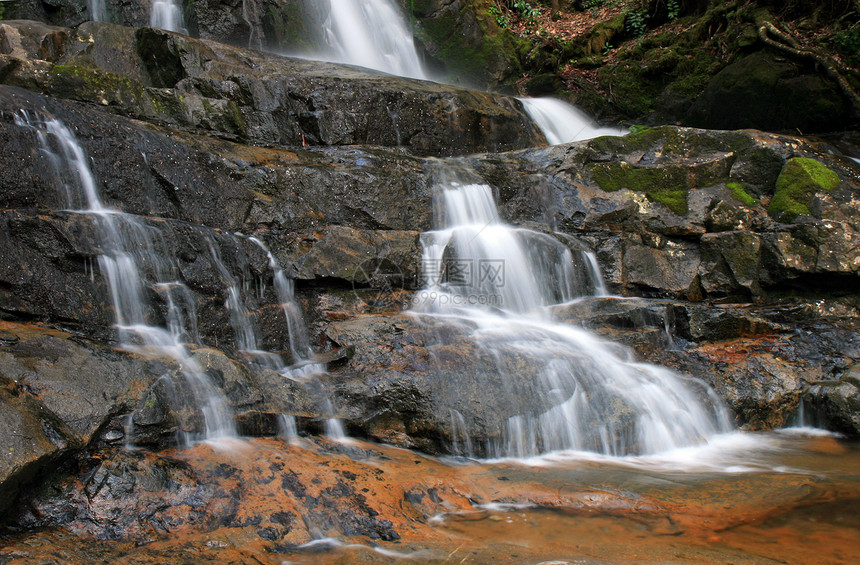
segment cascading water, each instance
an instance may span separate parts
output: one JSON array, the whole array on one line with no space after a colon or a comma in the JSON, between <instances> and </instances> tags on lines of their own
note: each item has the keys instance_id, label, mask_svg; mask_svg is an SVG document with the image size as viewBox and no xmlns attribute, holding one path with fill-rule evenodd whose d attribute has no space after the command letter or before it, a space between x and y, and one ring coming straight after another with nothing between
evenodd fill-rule
<instances>
[{"instance_id":1,"label":"cascading water","mask_svg":"<svg viewBox=\"0 0 860 565\"><path fill-rule=\"evenodd\" d=\"M104 0L88 0L88 11L91 21L107 21L107 12L105 2Z\"/></svg>"},{"instance_id":2,"label":"cascading water","mask_svg":"<svg viewBox=\"0 0 860 565\"><path fill-rule=\"evenodd\" d=\"M248 42L248 48L262 50L263 38L261 20L261 12L257 0L243 0L242 5L242 16L244 21L248 27L249 31Z\"/></svg>"},{"instance_id":3,"label":"cascading water","mask_svg":"<svg viewBox=\"0 0 860 565\"><path fill-rule=\"evenodd\" d=\"M400 76L423 79L428 78L417 52L411 31L398 6L390 0L329 0L330 8L322 25L324 41L329 47L328 53L316 53L315 57L332 62L350 64L378 70ZM522 98L521 100L528 115L542 131L551 145L588 139L604 135L621 136L629 132L617 128L599 127L581 111L560 100L549 98Z\"/></svg>"},{"instance_id":4,"label":"cascading water","mask_svg":"<svg viewBox=\"0 0 860 565\"><path fill-rule=\"evenodd\" d=\"M248 238L255 243L266 253L273 276L275 291L287 325L290 353L292 357L292 364L288 366L282 366L278 368L280 373L292 379L301 379L310 375L325 372L325 364L319 363L313 360L314 355L309 343L307 330L301 310L295 298L293 281L287 277L277 259L261 240L253 237Z\"/></svg>"},{"instance_id":5,"label":"cascading water","mask_svg":"<svg viewBox=\"0 0 860 565\"><path fill-rule=\"evenodd\" d=\"M415 78L427 78L419 59L411 32L406 21L395 4L390 0L330 0L330 10L323 26L324 38L331 50L329 54L321 54L325 59L334 62L356 65L400 76Z\"/></svg>"},{"instance_id":6,"label":"cascading water","mask_svg":"<svg viewBox=\"0 0 860 565\"><path fill-rule=\"evenodd\" d=\"M108 285L115 313L119 338L126 348L142 353L169 358L177 363L195 398L197 406L204 418L203 438L210 439L236 436L236 430L232 411L220 391L210 383L208 376L182 343L196 338L196 317L189 289L173 276L178 270L171 260L172 255L158 232L136 217L104 206L84 152L74 135L64 124L55 119L40 121L27 116L18 116L18 123L36 131L42 149L51 163L56 179L60 179L66 203L74 212L90 216L97 225L101 252L98 258L100 269ZM147 322L144 292L147 286L163 296L168 307L166 327L153 326ZM145 265L153 282L147 283L142 272Z\"/></svg>"},{"instance_id":7,"label":"cascading water","mask_svg":"<svg viewBox=\"0 0 860 565\"><path fill-rule=\"evenodd\" d=\"M183 33L188 33L184 25L184 21L181 7L177 4L176 0L156 0L152 5L150 17L150 27Z\"/></svg>"},{"instance_id":8,"label":"cascading water","mask_svg":"<svg viewBox=\"0 0 860 565\"><path fill-rule=\"evenodd\" d=\"M552 145L589 139L600 136L622 136L629 132L617 128L599 127L586 115L576 108L560 100L551 98L520 98L528 114L545 135L548 143Z\"/></svg>"},{"instance_id":9,"label":"cascading water","mask_svg":"<svg viewBox=\"0 0 860 565\"><path fill-rule=\"evenodd\" d=\"M713 435L731 430L728 414L714 393L703 383L677 375L666 369L634 361L627 348L602 340L584 330L551 322L546 307L586 293L605 293L605 288L592 277L576 277L571 249L552 236L506 225L499 219L492 188L463 171L446 170L440 177L436 223L440 229L423 234L425 280L429 282L419 297L424 299L415 309L416 316L429 315L459 326L475 343L485 358L495 359L497 370L506 380L513 404L523 399L520 413L509 418L499 440L485 447L489 455L524 457L557 450L582 450L614 455L655 453L702 442ZM463 450L466 425L462 415L452 411L452 436L456 449ZM522 379L523 358L536 377Z\"/></svg>"}]
</instances>

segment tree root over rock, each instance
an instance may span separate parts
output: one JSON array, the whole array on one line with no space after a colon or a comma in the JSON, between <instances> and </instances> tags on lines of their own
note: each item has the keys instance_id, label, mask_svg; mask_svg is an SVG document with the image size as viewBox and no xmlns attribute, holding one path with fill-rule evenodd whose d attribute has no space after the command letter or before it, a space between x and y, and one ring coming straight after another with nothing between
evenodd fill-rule
<instances>
[{"instance_id":1,"label":"tree root over rock","mask_svg":"<svg viewBox=\"0 0 860 565\"><path fill-rule=\"evenodd\" d=\"M811 62L818 68L824 69L826 75L838 83L843 93L852 105L852 111L855 117L860 117L860 97L840 71L839 64L830 57L801 47L793 37L779 29L770 21L763 21L759 23L758 36L763 43L794 58ZM778 41L771 37L776 37Z\"/></svg>"}]
</instances>

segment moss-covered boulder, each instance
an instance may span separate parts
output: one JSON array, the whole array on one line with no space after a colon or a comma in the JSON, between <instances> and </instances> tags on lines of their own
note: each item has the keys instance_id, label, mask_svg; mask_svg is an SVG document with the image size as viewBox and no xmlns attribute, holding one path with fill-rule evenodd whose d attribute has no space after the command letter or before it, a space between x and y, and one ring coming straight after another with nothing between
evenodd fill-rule
<instances>
[{"instance_id":1,"label":"moss-covered boulder","mask_svg":"<svg viewBox=\"0 0 860 565\"><path fill-rule=\"evenodd\" d=\"M767 51L759 51L728 66L714 77L690 109L688 122L695 127L722 129L752 128L771 131L791 130L798 129L805 133L841 130L850 122L850 104L845 100L836 83L828 80L811 66L807 67Z\"/></svg>"},{"instance_id":2,"label":"moss-covered boulder","mask_svg":"<svg viewBox=\"0 0 860 565\"><path fill-rule=\"evenodd\" d=\"M528 43L517 39L514 35L499 27L489 12L492 0L407 0L406 7L414 22L416 38L430 56L438 61L436 72L449 80L490 87L498 87L519 76L522 69L519 61L523 52L528 51Z\"/></svg>"},{"instance_id":3,"label":"moss-covered boulder","mask_svg":"<svg viewBox=\"0 0 860 565\"><path fill-rule=\"evenodd\" d=\"M797 157L791 159L786 162L776 182L776 188L767 212L776 219L787 222L792 222L798 215L810 213L809 204L814 195L820 191L831 191L839 187L840 183L839 175L815 159Z\"/></svg>"}]
</instances>

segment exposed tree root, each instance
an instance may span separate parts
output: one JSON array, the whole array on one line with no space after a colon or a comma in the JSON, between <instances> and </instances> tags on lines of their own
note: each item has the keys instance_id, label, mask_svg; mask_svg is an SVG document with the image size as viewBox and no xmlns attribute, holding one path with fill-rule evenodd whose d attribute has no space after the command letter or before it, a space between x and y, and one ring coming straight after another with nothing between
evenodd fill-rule
<instances>
[{"instance_id":1,"label":"exposed tree root","mask_svg":"<svg viewBox=\"0 0 860 565\"><path fill-rule=\"evenodd\" d=\"M762 42L794 58L811 62L818 68L823 69L826 75L838 83L843 93L852 105L854 116L860 116L860 97L840 71L838 63L831 58L807 49L801 48L795 39L778 28L771 21L762 21L758 29L758 36ZM771 35L779 40L773 39Z\"/></svg>"}]
</instances>

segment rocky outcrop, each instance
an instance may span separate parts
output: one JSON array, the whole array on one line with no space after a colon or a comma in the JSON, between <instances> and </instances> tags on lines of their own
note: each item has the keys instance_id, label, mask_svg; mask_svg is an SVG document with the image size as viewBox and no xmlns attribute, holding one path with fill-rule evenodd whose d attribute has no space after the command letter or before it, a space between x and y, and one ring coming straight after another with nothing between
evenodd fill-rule
<instances>
[{"instance_id":1,"label":"rocky outcrop","mask_svg":"<svg viewBox=\"0 0 860 565\"><path fill-rule=\"evenodd\" d=\"M6 23L2 24L3 45L7 46L0 55L0 79L6 84L38 90L57 97L94 103L121 115L228 139L268 145L299 146L381 145L406 147L418 155L447 155L506 150L539 145L543 138L516 99L443 85L388 76L351 68L277 56L210 42L160 30L127 28L91 21L71 30L34 23Z\"/></svg>"},{"instance_id":2,"label":"rocky outcrop","mask_svg":"<svg viewBox=\"0 0 860 565\"><path fill-rule=\"evenodd\" d=\"M851 104L842 95L837 84L819 74L811 73L803 66L773 53L759 51L727 66L714 76L690 108L687 122L692 126L717 129L754 128L769 131L782 131L795 128L804 132L840 131L851 120Z\"/></svg>"},{"instance_id":3,"label":"rocky outcrop","mask_svg":"<svg viewBox=\"0 0 860 565\"><path fill-rule=\"evenodd\" d=\"M299 284L315 345L345 352L322 383L352 433L433 452L451 450L461 439L451 426L451 411L459 412L476 443L496 440L505 420L523 409L487 392L509 386L495 379L495 359L482 359L458 327L428 327L412 317L390 314L410 305L410 292L420 284L420 232L431 228L432 184L441 164L383 148L259 148L136 122L83 105L4 87L3 156L5 261L3 307L7 316L61 324L99 339L111 339L113 322L103 281L92 276L98 253L91 217L56 210L61 204L30 127L11 119L17 110L54 115L76 131L107 201L157 230L176 259L176 272L194 295L201 341L241 359L224 305L228 288L207 247L214 242L234 279L262 281L263 294L246 293L244 300L267 350L282 352L288 339L264 252L245 236L260 237ZM595 249L613 292L693 301L647 307L637 335L664 346L665 325L676 328L673 338L684 345L682 353L630 343L646 358L705 378L728 400L741 422L762 428L790 422L801 398L821 407L834 427L851 431L850 390L809 383L841 383L855 357L840 358L834 347L819 342L796 346L799 318L776 319L743 309L713 308L709 301L803 304L803 300L778 301L794 289L828 296L857 278L857 194L851 162L826 154L802 139L749 132L715 132L666 127L627 136L513 153L472 156L450 164L470 167L497 187L505 218L550 233L555 229ZM253 428L272 431L275 414L318 412L314 401L272 400L264 392L261 398L232 401ZM616 330L618 314L589 313L567 318L627 343ZM177 428L174 420L153 420L145 441L161 442ZM854 334L844 314L822 318L822 324L848 339ZM789 191L791 207L806 207L793 216L774 204L779 190ZM165 303L154 292L151 317L165 319ZM726 348L746 352L732 365L719 360ZM230 380L247 383L257 369L244 367ZM540 411L543 399L522 394L520 400ZM803 354L823 361L804 365ZM466 380L460 374L466 365L474 367ZM807 383L799 375L817 375Z\"/></svg>"},{"instance_id":4,"label":"rocky outcrop","mask_svg":"<svg viewBox=\"0 0 860 565\"><path fill-rule=\"evenodd\" d=\"M600 138L587 142L503 156L477 157L468 160L487 179L503 189L499 192L504 212L514 222L549 227L585 239L598 253L608 281L621 294L705 298L742 297L760 299L798 289L835 289L857 278L860 267L856 241L860 219L857 210L856 163L825 146L815 146L806 140L751 131L719 132L662 126L620 138ZM814 172L793 173L806 163Z\"/></svg>"},{"instance_id":5,"label":"rocky outcrop","mask_svg":"<svg viewBox=\"0 0 860 565\"><path fill-rule=\"evenodd\" d=\"M521 70L519 58L524 43L512 34L500 29L488 11L486 3L458 0L419 0L407 2L401 2L416 22L415 31L416 40L431 57L430 61L436 63L436 68L432 70L436 75L457 77L466 84L473 84L494 89L506 86L518 78Z\"/></svg>"},{"instance_id":6,"label":"rocky outcrop","mask_svg":"<svg viewBox=\"0 0 860 565\"><path fill-rule=\"evenodd\" d=\"M859 360L856 287L860 276L860 191L857 165L826 144L754 131L720 132L666 126L619 137L541 148L515 99L268 55L159 31L88 23L71 30L27 21L0 23L0 186L0 317L0 420L15 432L0 480L9 494L53 468L87 467L90 505L78 505L63 514L91 535L118 536L102 517L113 512L111 488L122 494L130 482L172 477L181 515L193 515L197 497L214 508L232 501L198 485L184 467L111 451L103 465L87 461L91 451L129 444L163 447L201 429L201 414L179 362L116 348L114 306L97 262L102 250L97 215L72 209L35 129L53 117L75 132L105 204L154 237L172 280L183 285L199 322L185 347L247 435L275 435L280 414L295 416L302 431L320 431L329 416L340 417L351 434L430 452L488 454L511 415L544 413L552 404L532 386L541 367L516 350L496 355L475 344L469 325L405 313L421 283L421 233L433 227L434 185L446 167L462 168L496 188L503 219L597 253L610 292L647 299L592 298L553 308L557 321L588 328L633 349L631 354L708 382L730 406L738 424L761 430L790 423L802 406L824 426L859 435L856 377ZM296 382L242 349L225 303L238 293L259 347L282 359L278 368L315 359L294 358L268 255L252 237L263 242L296 285L297 305L306 313L313 349L330 364L328 373ZM363 506L338 526L383 539L393 531ZM146 319L162 326L169 318L169 296L149 283ZM263 528L266 536L301 544L310 530L289 537L283 515ZM515 148L519 150L443 159L428 157ZM318 512L322 522L335 520L317 507L295 507L298 514ZM134 510L153 522L160 518L144 502ZM118 524L132 537L144 535L132 521ZM150 259L141 263L144 279L157 268ZM500 376L500 362L515 379ZM29 526L52 526L34 517Z\"/></svg>"}]
</instances>

